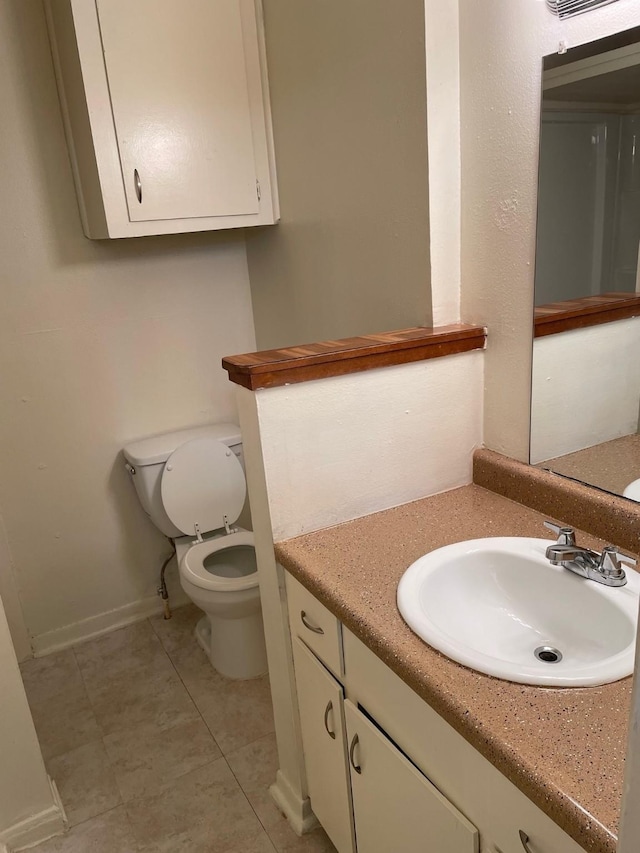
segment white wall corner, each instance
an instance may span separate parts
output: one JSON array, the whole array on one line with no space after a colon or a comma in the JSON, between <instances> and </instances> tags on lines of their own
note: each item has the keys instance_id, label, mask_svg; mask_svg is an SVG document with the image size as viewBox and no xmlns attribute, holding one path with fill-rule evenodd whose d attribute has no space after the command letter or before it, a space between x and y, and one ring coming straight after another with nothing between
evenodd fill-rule
<instances>
[{"instance_id":1,"label":"white wall corner","mask_svg":"<svg viewBox=\"0 0 640 853\"><path fill-rule=\"evenodd\" d=\"M637 853L640 843L640 690L640 640L636 643L635 672L632 691L631 713L622 799L620 829L617 853Z\"/></svg>"},{"instance_id":2,"label":"white wall corner","mask_svg":"<svg viewBox=\"0 0 640 853\"><path fill-rule=\"evenodd\" d=\"M51 838L63 834L67 825L67 817L54 780L48 777L53 803L50 807L27 818L0 832L0 853L13 853L33 847Z\"/></svg>"},{"instance_id":3,"label":"white wall corner","mask_svg":"<svg viewBox=\"0 0 640 853\"><path fill-rule=\"evenodd\" d=\"M238 386L236 391L254 533L271 689L279 763L278 775L271 789L271 795L285 814L293 829L299 834L313 826L308 801L293 669L293 662L284 587L284 572L275 559L270 509L263 458L263 440L258 415L255 393Z\"/></svg>"},{"instance_id":4,"label":"white wall corner","mask_svg":"<svg viewBox=\"0 0 640 853\"><path fill-rule=\"evenodd\" d=\"M21 662L31 657L32 651L30 636L26 627L16 576L3 518L0 515L0 593L10 631L16 657Z\"/></svg>"},{"instance_id":5,"label":"white wall corner","mask_svg":"<svg viewBox=\"0 0 640 853\"><path fill-rule=\"evenodd\" d=\"M163 603L159 596L154 595L90 617L74 623L34 636L32 641L34 656L41 657L70 647L105 634L163 612ZM181 588L172 591L170 605L175 608L190 601Z\"/></svg>"},{"instance_id":6,"label":"white wall corner","mask_svg":"<svg viewBox=\"0 0 640 853\"><path fill-rule=\"evenodd\" d=\"M311 804L308 797L302 798L297 790L292 787L283 772L278 770L275 781L269 788L270 795L278 807L283 812L296 835L301 836L318 826L318 821L311 809Z\"/></svg>"}]
</instances>

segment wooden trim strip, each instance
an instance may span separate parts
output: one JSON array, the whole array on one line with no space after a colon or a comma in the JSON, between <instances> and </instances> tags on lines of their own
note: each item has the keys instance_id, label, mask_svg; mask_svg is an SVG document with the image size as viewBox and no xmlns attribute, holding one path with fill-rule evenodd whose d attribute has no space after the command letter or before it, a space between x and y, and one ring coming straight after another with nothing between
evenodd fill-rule
<instances>
[{"instance_id":1,"label":"wooden trim strip","mask_svg":"<svg viewBox=\"0 0 640 853\"><path fill-rule=\"evenodd\" d=\"M484 348L486 339L486 329L477 326L459 324L433 328L419 327L389 332L231 356L222 359L222 367L228 371L230 381L252 390L341 375L387 366L418 361Z\"/></svg>"},{"instance_id":2,"label":"wooden trim strip","mask_svg":"<svg viewBox=\"0 0 640 853\"><path fill-rule=\"evenodd\" d=\"M602 324L618 320L640 316L640 296L628 293L614 292L573 300L568 300L536 307L534 311L534 337L540 337L579 328Z\"/></svg>"}]
</instances>

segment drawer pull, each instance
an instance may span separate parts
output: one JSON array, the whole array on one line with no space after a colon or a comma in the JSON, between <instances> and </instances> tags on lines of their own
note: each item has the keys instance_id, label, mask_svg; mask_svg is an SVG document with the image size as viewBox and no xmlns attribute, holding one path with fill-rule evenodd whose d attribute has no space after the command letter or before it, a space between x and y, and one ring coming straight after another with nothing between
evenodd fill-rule
<instances>
[{"instance_id":1,"label":"drawer pull","mask_svg":"<svg viewBox=\"0 0 640 853\"><path fill-rule=\"evenodd\" d=\"M142 185L140 177L137 169L134 169L134 186L136 194L137 199L139 203L142 203Z\"/></svg>"},{"instance_id":2,"label":"drawer pull","mask_svg":"<svg viewBox=\"0 0 640 853\"><path fill-rule=\"evenodd\" d=\"M320 627L309 622L306 612L303 609L300 613L300 617L303 624L307 629L317 634L324 634L324 630Z\"/></svg>"},{"instance_id":3,"label":"drawer pull","mask_svg":"<svg viewBox=\"0 0 640 853\"><path fill-rule=\"evenodd\" d=\"M328 719L329 715L333 709L333 705L331 700L329 700L324 713L324 725L327 732L331 738L335 740L337 734L329 728Z\"/></svg>"},{"instance_id":4,"label":"drawer pull","mask_svg":"<svg viewBox=\"0 0 640 853\"><path fill-rule=\"evenodd\" d=\"M359 742L359 738L357 734L355 734L352 739L349 751L349 759L352 767L356 773L361 774L362 770L361 766L356 764L354 756L355 749Z\"/></svg>"},{"instance_id":5,"label":"drawer pull","mask_svg":"<svg viewBox=\"0 0 640 853\"><path fill-rule=\"evenodd\" d=\"M534 853L529 845L529 838L527 834L523 830L519 830L519 836L523 847L526 853Z\"/></svg>"}]
</instances>

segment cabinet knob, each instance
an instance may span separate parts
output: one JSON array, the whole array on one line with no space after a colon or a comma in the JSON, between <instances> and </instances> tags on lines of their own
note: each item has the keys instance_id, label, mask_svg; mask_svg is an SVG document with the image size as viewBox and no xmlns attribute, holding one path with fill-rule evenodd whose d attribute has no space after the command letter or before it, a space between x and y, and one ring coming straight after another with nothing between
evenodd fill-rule
<instances>
[{"instance_id":1,"label":"cabinet knob","mask_svg":"<svg viewBox=\"0 0 640 853\"><path fill-rule=\"evenodd\" d=\"M355 749L359 742L359 738L357 734L355 734L352 739L349 751L349 757L350 763L352 767L356 773L361 774L362 770L361 766L355 763Z\"/></svg>"},{"instance_id":2,"label":"cabinet knob","mask_svg":"<svg viewBox=\"0 0 640 853\"><path fill-rule=\"evenodd\" d=\"M134 169L134 186L137 198L140 204L142 202L142 186L140 177L137 169Z\"/></svg>"},{"instance_id":3,"label":"cabinet knob","mask_svg":"<svg viewBox=\"0 0 640 853\"><path fill-rule=\"evenodd\" d=\"M526 853L534 853L529 845L529 838L527 834L523 830L519 830L519 836L523 847Z\"/></svg>"},{"instance_id":4,"label":"cabinet knob","mask_svg":"<svg viewBox=\"0 0 640 853\"><path fill-rule=\"evenodd\" d=\"M331 700L329 700L324 713L324 725L327 732L331 738L335 740L337 734L329 728L328 719L329 715L333 709L333 705Z\"/></svg>"},{"instance_id":5,"label":"cabinet knob","mask_svg":"<svg viewBox=\"0 0 640 853\"><path fill-rule=\"evenodd\" d=\"M314 625L310 622L305 611L303 609L300 613L300 617L303 624L307 629L315 633L320 634L324 634L324 630L320 626Z\"/></svg>"}]
</instances>

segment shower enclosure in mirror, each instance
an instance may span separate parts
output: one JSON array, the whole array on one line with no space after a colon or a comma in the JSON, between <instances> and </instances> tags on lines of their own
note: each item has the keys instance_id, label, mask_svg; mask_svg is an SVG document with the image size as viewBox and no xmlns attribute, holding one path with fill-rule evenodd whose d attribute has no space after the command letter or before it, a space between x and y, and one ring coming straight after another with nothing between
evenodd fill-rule
<instances>
[{"instance_id":1,"label":"shower enclosure in mirror","mask_svg":"<svg viewBox=\"0 0 640 853\"><path fill-rule=\"evenodd\" d=\"M614 493L633 497L634 482L640 479L640 280L638 258L640 235L640 29L544 59L536 258L532 395L531 462Z\"/></svg>"}]
</instances>

